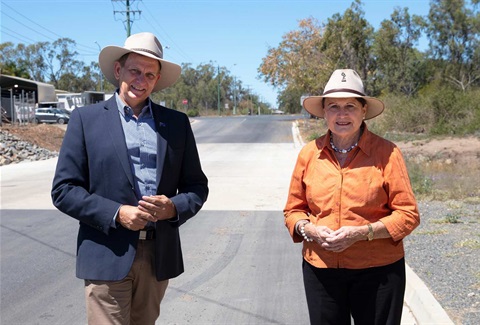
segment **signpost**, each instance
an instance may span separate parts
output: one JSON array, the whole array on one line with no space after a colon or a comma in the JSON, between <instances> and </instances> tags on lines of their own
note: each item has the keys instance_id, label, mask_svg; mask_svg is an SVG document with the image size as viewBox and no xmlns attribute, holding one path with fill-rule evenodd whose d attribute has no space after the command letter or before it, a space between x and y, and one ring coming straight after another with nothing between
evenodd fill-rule
<instances>
[{"instance_id":1,"label":"signpost","mask_svg":"<svg viewBox=\"0 0 480 325\"><path fill-rule=\"evenodd\" d=\"M186 112L187 110L188 100L187 99L183 99L182 102L182 103L184 107L184 111Z\"/></svg>"}]
</instances>

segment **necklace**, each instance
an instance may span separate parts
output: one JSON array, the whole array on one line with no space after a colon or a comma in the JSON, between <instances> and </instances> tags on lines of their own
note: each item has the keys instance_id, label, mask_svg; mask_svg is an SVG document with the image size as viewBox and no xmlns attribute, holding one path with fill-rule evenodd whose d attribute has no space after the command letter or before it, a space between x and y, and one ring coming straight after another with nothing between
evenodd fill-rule
<instances>
[{"instance_id":1,"label":"necklace","mask_svg":"<svg viewBox=\"0 0 480 325\"><path fill-rule=\"evenodd\" d=\"M353 145L351 146L347 149L340 149L335 146L333 142L333 138L331 132L330 134L330 144L332 148L335 152L342 153L344 154L349 152L354 149L358 145L358 141Z\"/></svg>"}]
</instances>

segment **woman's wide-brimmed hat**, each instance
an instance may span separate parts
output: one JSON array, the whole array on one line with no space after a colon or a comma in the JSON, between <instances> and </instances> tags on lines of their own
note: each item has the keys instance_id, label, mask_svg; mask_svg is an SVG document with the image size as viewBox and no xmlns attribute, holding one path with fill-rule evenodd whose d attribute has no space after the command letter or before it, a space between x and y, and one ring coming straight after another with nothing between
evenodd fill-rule
<instances>
[{"instance_id":1,"label":"woman's wide-brimmed hat","mask_svg":"<svg viewBox=\"0 0 480 325\"><path fill-rule=\"evenodd\" d=\"M379 99L365 95L363 83L357 72L351 69L340 69L334 71L326 85L322 96L310 96L305 98L302 103L303 106L307 112L315 116L322 118L324 117L323 98L352 98L360 97L365 99L367 103L367 110L365 119L370 119L379 115L384 111L384 103Z\"/></svg>"},{"instance_id":2,"label":"woman's wide-brimmed hat","mask_svg":"<svg viewBox=\"0 0 480 325\"><path fill-rule=\"evenodd\" d=\"M107 46L103 48L99 55L99 65L104 75L114 86L118 87L119 83L114 74L114 63L120 59L125 53L134 53L158 60L161 64L161 76L153 90L155 92L168 87L175 83L180 75L181 71L181 66L163 59L163 48L159 40L152 33L146 32L142 33L134 34L128 37L125 42L124 47L114 46Z\"/></svg>"}]
</instances>

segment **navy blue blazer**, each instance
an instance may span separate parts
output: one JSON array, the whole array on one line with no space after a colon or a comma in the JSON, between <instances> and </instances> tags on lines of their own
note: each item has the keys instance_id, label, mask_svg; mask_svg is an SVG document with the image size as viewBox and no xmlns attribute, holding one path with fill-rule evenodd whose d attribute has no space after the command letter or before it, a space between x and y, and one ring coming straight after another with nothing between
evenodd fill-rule
<instances>
[{"instance_id":1,"label":"navy blue blazer","mask_svg":"<svg viewBox=\"0 0 480 325\"><path fill-rule=\"evenodd\" d=\"M120 118L114 96L107 101L75 109L72 113L59 155L51 193L54 204L60 211L80 221L77 242L77 259L76 276L82 279L114 281L123 279L128 273L133 263L140 232L129 230L117 223L115 228L111 226L113 216L122 204L137 206L138 202L135 194L133 177ZM156 221L156 251L155 258L156 276L159 281L175 277L182 273L184 269L178 227L198 212L206 200L208 193L207 179L202 170L194 137L188 117L183 113L152 103L152 107L157 135L157 194L162 194L170 198L176 207L179 218L178 222L164 221Z\"/></svg>"}]
</instances>

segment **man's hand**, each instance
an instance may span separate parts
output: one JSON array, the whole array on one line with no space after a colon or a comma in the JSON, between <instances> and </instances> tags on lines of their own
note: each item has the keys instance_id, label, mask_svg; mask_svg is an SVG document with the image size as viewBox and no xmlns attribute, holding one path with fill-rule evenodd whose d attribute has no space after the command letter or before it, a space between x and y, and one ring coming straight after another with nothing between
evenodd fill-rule
<instances>
[{"instance_id":1,"label":"man's hand","mask_svg":"<svg viewBox=\"0 0 480 325\"><path fill-rule=\"evenodd\" d=\"M171 218L176 217L177 213L176 208L172 201L164 195L156 195L154 196L143 196L139 203L138 208L142 211L150 214L154 219L154 221L170 219Z\"/></svg>"},{"instance_id":2,"label":"man's hand","mask_svg":"<svg viewBox=\"0 0 480 325\"><path fill-rule=\"evenodd\" d=\"M156 220L150 213L143 211L137 207L133 206L126 205L122 205L119 210L116 220L118 222L124 227L128 229L136 231L144 228L148 221L152 221L155 222Z\"/></svg>"}]
</instances>

